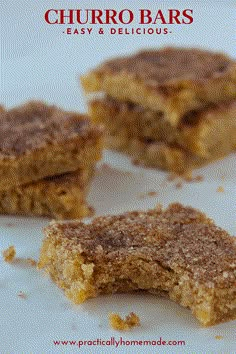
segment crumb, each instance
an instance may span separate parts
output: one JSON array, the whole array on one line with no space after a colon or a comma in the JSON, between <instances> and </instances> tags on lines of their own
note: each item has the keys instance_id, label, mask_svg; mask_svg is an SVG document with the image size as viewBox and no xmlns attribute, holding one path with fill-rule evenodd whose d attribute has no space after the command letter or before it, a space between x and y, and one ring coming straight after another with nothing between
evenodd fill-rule
<instances>
[{"instance_id":1,"label":"crumb","mask_svg":"<svg viewBox=\"0 0 236 354\"><path fill-rule=\"evenodd\" d=\"M222 181L224 181L226 177L225 175L222 175L221 178Z\"/></svg>"},{"instance_id":2,"label":"crumb","mask_svg":"<svg viewBox=\"0 0 236 354\"><path fill-rule=\"evenodd\" d=\"M138 166L142 166L142 163L137 159L133 159L132 161L133 165Z\"/></svg>"},{"instance_id":3,"label":"crumb","mask_svg":"<svg viewBox=\"0 0 236 354\"><path fill-rule=\"evenodd\" d=\"M36 266L37 266L37 261L35 261L35 260L31 258L27 258L26 261L29 265Z\"/></svg>"},{"instance_id":4,"label":"crumb","mask_svg":"<svg viewBox=\"0 0 236 354\"><path fill-rule=\"evenodd\" d=\"M204 180L204 177L200 175L194 176L192 176L192 172L188 171L183 175L177 175L173 173L169 174L167 177L167 181L173 181L177 179L181 179L182 181L189 182L200 182Z\"/></svg>"},{"instance_id":5,"label":"crumb","mask_svg":"<svg viewBox=\"0 0 236 354\"><path fill-rule=\"evenodd\" d=\"M95 209L91 206L88 207L89 211L88 217L91 217L95 215Z\"/></svg>"},{"instance_id":6,"label":"crumb","mask_svg":"<svg viewBox=\"0 0 236 354\"><path fill-rule=\"evenodd\" d=\"M163 188L167 186L168 184L168 179L166 178L164 178L160 184L159 186Z\"/></svg>"},{"instance_id":7,"label":"crumb","mask_svg":"<svg viewBox=\"0 0 236 354\"><path fill-rule=\"evenodd\" d=\"M219 335L217 335L216 334L215 339L219 340L223 339L223 336Z\"/></svg>"},{"instance_id":8,"label":"crumb","mask_svg":"<svg viewBox=\"0 0 236 354\"><path fill-rule=\"evenodd\" d=\"M183 187L183 186L182 182L177 182L175 185L176 188L179 189Z\"/></svg>"},{"instance_id":9,"label":"crumb","mask_svg":"<svg viewBox=\"0 0 236 354\"><path fill-rule=\"evenodd\" d=\"M225 191L223 186L220 186L216 189L218 190L216 191L221 193Z\"/></svg>"},{"instance_id":10,"label":"crumb","mask_svg":"<svg viewBox=\"0 0 236 354\"><path fill-rule=\"evenodd\" d=\"M167 181L171 181L170 182L176 179L177 175L173 173L169 174L167 177Z\"/></svg>"},{"instance_id":11,"label":"crumb","mask_svg":"<svg viewBox=\"0 0 236 354\"><path fill-rule=\"evenodd\" d=\"M23 298L21 299L26 299L27 297L26 293L25 293L21 291L18 293L18 297Z\"/></svg>"},{"instance_id":12,"label":"crumb","mask_svg":"<svg viewBox=\"0 0 236 354\"><path fill-rule=\"evenodd\" d=\"M156 194L159 194L155 191L150 191L146 194L151 197L158 195Z\"/></svg>"},{"instance_id":13,"label":"crumb","mask_svg":"<svg viewBox=\"0 0 236 354\"><path fill-rule=\"evenodd\" d=\"M192 182L193 180L192 171L187 171L186 173L181 176L186 182Z\"/></svg>"},{"instance_id":14,"label":"crumb","mask_svg":"<svg viewBox=\"0 0 236 354\"><path fill-rule=\"evenodd\" d=\"M128 315L127 315L125 319L123 319L116 313L111 313L109 316L109 321L110 325L113 329L122 331L123 330L129 330L133 327L139 326L140 324L140 320L138 316L134 313L132 312Z\"/></svg>"},{"instance_id":15,"label":"crumb","mask_svg":"<svg viewBox=\"0 0 236 354\"><path fill-rule=\"evenodd\" d=\"M9 263L13 262L14 259L16 254L15 247L13 246L11 246L2 252L4 260L4 261Z\"/></svg>"},{"instance_id":16,"label":"crumb","mask_svg":"<svg viewBox=\"0 0 236 354\"><path fill-rule=\"evenodd\" d=\"M188 175L184 175L183 178L186 182L200 182L204 180L204 177L202 175L192 176L192 172L191 174L189 173Z\"/></svg>"},{"instance_id":17,"label":"crumb","mask_svg":"<svg viewBox=\"0 0 236 354\"><path fill-rule=\"evenodd\" d=\"M196 182L200 182L204 180L204 177L200 175L196 175L198 176L194 177L194 181Z\"/></svg>"},{"instance_id":18,"label":"crumb","mask_svg":"<svg viewBox=\"0 0 236 354\"><path fill-rule=\"evenodd\" d=\"M153 197L157 195L158 193L155 191L149 191L146 193L142 193L138 195L138 199L143 199L147 197Z\"/></svg>"}]
</instances>

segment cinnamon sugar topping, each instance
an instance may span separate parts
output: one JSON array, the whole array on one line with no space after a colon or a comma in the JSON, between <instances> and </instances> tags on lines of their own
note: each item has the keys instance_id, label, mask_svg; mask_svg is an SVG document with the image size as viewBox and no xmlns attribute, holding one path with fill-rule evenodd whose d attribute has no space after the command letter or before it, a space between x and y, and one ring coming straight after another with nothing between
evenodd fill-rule
<instances>
[{"instance_id":1,"label":"cinnamon sugar topping","mask_svg":"<svg viewBox=\"0 0 236 354\"><path fill-rule=\"evenodd\" d=\"M132 253L146 259L158 261L164 266L176 271L181 268L185 270L189 276L200 282L211 284L235 283L236 260L236 248L235 239L229 236L227 232L216 226L211 219L207 218L203 213L190 207L184 207L178 203L170 205L165 211L159 207L146 212L136 211L114 216L96 217L89 225L79 222L52 223L46 230L49 235L58 234L67 249L77 249L94 262L98 260L103 256L111 261L116 260L118 256L125 259L128 254ZM222 274L227 271L227 278Z\"/></svg>"},{"instance_id":2,"label":"cinnamon sugar topping","mask_svg":"<svg viewBox=\"0 0 236 354\"><path fill-rule=\"evenodd\" d=\"M108 61L101 66L100 71L122 72L127 72L135 75L138 79L143 81L153 87L163 88L163 94L169 94L167 87L161 86L162 85L170 84L180 79L193 80L206 80L212 77L217 77L224 76L225 74L230 68L233 62L226 56L220 53L210 53L212 52L196 49L172 48L165 48L161 50L145 50L131 56L115 59Z\"/></svg>"},{"instance_id":3,"label":"cinnamon sugar topping","mask_svg":"<svg viewBox=\"0 0 236 354\"><path fill-rule=\"evenodd\" d=\"M19 291L18 296L18 297L22 299L26 299L27 297L26 293L25 293L21 291Z\"/></svg>"}]
</instances>

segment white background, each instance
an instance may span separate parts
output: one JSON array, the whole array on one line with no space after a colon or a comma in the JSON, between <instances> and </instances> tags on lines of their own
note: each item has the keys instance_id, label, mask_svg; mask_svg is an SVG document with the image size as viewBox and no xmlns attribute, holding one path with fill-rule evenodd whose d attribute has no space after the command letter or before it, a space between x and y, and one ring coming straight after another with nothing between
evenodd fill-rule
<instances>
[{"instance_id":1,"label":"white background","mask_svg":"<svg viewBox=\"0 0 236 354\"><path fill-rule=\"evenodd\" d=\"M225 52L236 57L235 42L235 27L236 9L234 5L235 1L227 0L213 1L209 0L181 1L176 0L172 1L117 1L105 0L83 1L66 0L60 1L8 0L1 4L1 24L2 44L1 48L2 76L1 100L7 105L13 105L33 97L40 98L63 105L63 107L81 110L85 109L78 85L78 76L93 67L106 58L122 54L128 54L140 48L161 46L166 45L203 47ZM93 35L66 35L62 33L67 26L63 25L48 25L44 20L45 11L51 8L79 8L83 9L90 8L109 8L120 9L129 8L137 13L139 8L147 8L152 10L174 8L183 9L188 8L193 10L194 22L190 25L168 25L172 32L168 35L107 35L109 26L103 25L106 30L104 35L97 35L95 29Z\"/></svg>"},{"instance_id":2,"label":"white background","mask_svg":"<svg viewBox=\"0 0 236 354\"><path fill-rule=\"evenodd\" d=\"M33 98L57 104L64 108L85 111L86 107L79 83L79 76L105 59L115 55L128 54L143 47L157 47L166 45L203 47L224 52L236 57L235 42L235 1L199 1L108 1L104 0L88 1L68 1L5 0L1 5L1 101L7 106L12 106ZM73 306L49 279L25 264L22 258L31 257L38 258L42 237L42 229L47 223L48 219L4 217L0 217L0 248L4 249L13 243L16 247L18 260L13 264L9 265L0 260L0 302L1 312L0 335L0 353L92 353L235 353L235 321L205 329L200 327L189 311L169 301L150 295L119 295L102 297L90 300L82 306ZM166 182L167 174L163 172L133 167L128 159L119 154L106 152L103 161L109 164L110 168L100 165L89 196L89 200L99 214L120 212L131 209L154 207L159 202L167 206L170 202L178 201L201 209L232 234L236 234L235 219L236 208L235 203L236 192L235 181L235 156L232 155L222 161L214 163L195 172L203 176L204 182L184 184L182 189L176 189L175 182ZM172 34L167 36L161 35L112 36L106 35L79 35L69 36L62 33L66 26L51 26L46 24L43 18L45 11L50 8L112 8L116 9L131 8L134 12L141 8L157 9L180 8L192 8L194 12L194 24L187 26L171 26ZM124 315L134 310L140 317L142 326L129 333L120 333L126 339L150 339L185 340L188 345L184 348L177 347L145 348L105 348L85 347L81 349L70 347L54 347L51 340L108 339L113 335L118 339L120 335L109 328L107 316L112 310ZM157 191L156 197L140 199L140 194L144 194L151 190ZM27 299L23 300L16 295L20 291L27 293ZM220 194L215 190L223 185L225 192ZM222 336L221 340L215 339L216 334Z\"/></svg>"}]
</instances>

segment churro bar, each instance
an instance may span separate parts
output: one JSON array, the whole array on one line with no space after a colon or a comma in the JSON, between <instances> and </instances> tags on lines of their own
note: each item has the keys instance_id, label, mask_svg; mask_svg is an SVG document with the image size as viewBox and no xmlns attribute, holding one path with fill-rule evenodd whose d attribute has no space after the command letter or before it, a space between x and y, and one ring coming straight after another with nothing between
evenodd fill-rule
<instances>
[{"instance_id":1,"label":"churro bar","mask_svg":"<svg viewBox=\"0 0 236 354\"><path fill-rule=\"evenodd\" d=\"M4 190L0 190L0 214L24 215L29 216L45 216L57 219L76 219L85 217L91 215L91 208L87 205L86 200L89 185L93 174L93 170L82 169L77 171L51 177L47 177L39 181L32 183L16 187L12 189Z\"/></svg>"},{"instance_id":2,"label":"churro bar","mask_svg":"<svg viewBox=\"0 0 236 354\"><path fill-rule=\"evenodd\" d=\"M74 112L66 112L54 106L47 105L42 102L37 102L33 101L16 108L7 110L2 108L0 114L0 129L1 133L0 144L0 190L12 189L13 187L33 182L49 176L59 175L68 172L75 171L82 168L90 169L101 156L102 142L102 131L101 127L93 125L88 117Z\"/></svg>"},{"instance_id":3,"label":"churro bar","mask_svg":"<svg viewBox=\"0 0 236 354\"><path fill-rule=\"evenodd\" d=\"M138 316L134 313L132 312L128 315L127 315L125 319L122 319L118 313L111 313L109 316L109 323L112 329L120 331L125 331L129 330L134 327L140 326L140 321L139 316Z\"/></svg>"},{"instance_id":4,"label":"churro bar","mask_svg":"<svg viewBox=\"0 0 236 354\"><path fill-rule=\"evenodd\" d=\"M165 211L159 206L152 210L128 212L120 215L112 216L97 217L89 225L81 222L53 222L45 230L45 236L40 255L39 268L44 268L60 288L64 289L65 295L75 303L81 303L87 299L103 294L141 290L145 290L152 293L166 295L181 305L189 308L203 326L207 326L226 321L236 319L236 246L235 239L219 227L203 213L190 207L185 207L178 203L170 205Z\"/></svg>"},{"instance_id":5,"label":"churro bar","mask_svg":"<svg viewBox=\"0 0 236 354\"><path fill-rule=\"evenodd\" d=\"M108 96L98 99L94 99L89 102L89 113L95 122L99 123L103 122L107 129L106 144L108 147L128 153L140 164L153 167L157 167L179 173L183 173L194 168L199 167L215 160L223 157L232 152L236 149L236 100L232 101L228 101L210 105L206 108L195 111L191 111L184 115L178 127L173 126L165 117L162 112L157 112L132 103L119 101Z\"/></svg>"},{"instance_id":6,"label":"churro bar","mask_svg":"<svg viewBox=\"0 0 236 354\"><path fill-rule=\"evenodd\" d=\"M226 55L199 49L175 48L164 48L159 50L150 50L142 51L130 56L117 58L107 61L81 78L82 85L86 93L94 93L101 92L106 94L119 101L126 101L131 102L153 111L161 112L171 125L178 126L184 114L192 110L200 109L211 103L216 103L220 101L232 100L236 98L236 62Z\"/></svg>"}]
</instances>

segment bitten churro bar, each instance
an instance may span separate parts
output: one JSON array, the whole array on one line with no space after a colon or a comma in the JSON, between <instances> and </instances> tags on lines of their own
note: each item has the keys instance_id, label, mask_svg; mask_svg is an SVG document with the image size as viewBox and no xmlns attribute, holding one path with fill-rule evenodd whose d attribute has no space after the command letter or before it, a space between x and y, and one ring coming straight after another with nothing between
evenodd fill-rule
<instances>
[{"instance_id":1,"label":"bitten churro bar","mask_svg":"<svg viewBox=\"0 0 236 354\"><path fill-rule=\"evenodd\" d=\"M87 299L103 294L141 290L146 290L153 293L164 294L181 305L190 308L192 312L203 325L207 326L226 321L236 318L236 247L235 238L230 236L227 232L216 226L213 221L201 212L190 207L185 207L178 203L170 205L165 211L160 207L146 212L136 211L113 216L96 217L90 225L79 222L53 222L45 230L45 238L42 246L39 264L39 268L45 268L57 285L65 290L66 296L76 303L81 303Z\"/></svg>"},{"instance_id":2,"label":"bitten churro bar","mask_svg":"<svg viewBox=\"0 0 236 354\"><path fill-rule=\"evenodd\" d=\"M0 129L1 133L0 144L0 190L12 189L13 187L33 182L49 176L59 175L66 172L75 171L82 168L90 168L101 157L102 141L102 131L101 127L93 125L87 116L72 112L66 112L54 106L50 106L40 102L32 101L20 107L7 110L2 109L0 113Z\"/></svg>"},{"instance_id":3,"label":"bitten churro bar","mask_svg":"<svg viewBox=\"0 0 236 354\"><path fill-rule=\"evenodd\" d=\"M119 101L128 101L134 103L151 110L161 112L172 125L177 126L181 120L183 115L189 111L203 108L210 103L216 103L220 101L231 100L236 98L236 63L227 56L220 53L216 53L205 50L196 49L172 48L165 48L158 50L146 50L130 56L112 59L108 61L81 78L82 85L86 93L102 92Z\"/></svg>"},{"instance_id":4,"label":"bitten churro bar","mask_svg":"<svg viewBox=\"0 0 236 354\"><path fill-rule=\"evenodd\" d=\"M24 215L29 216L47 216L56 219L73 219L82 218L91 215L91 208L87 205L86 200L89 185L93 174L92 170L83 169L77 171L51 177L48 177L36 182L16 187L12 189L4 190L0 191L0 214Z\"/></svg>"},{"instance_id":5,"label":"bitten churro bar","mask_svg":"<svg viewBox=\"0 0 236 354\"><path fill-rule=\"evenodd\" d=\"M184 115L178 127L174 127L164 116L162 112L157 112L129 102L117 101L110 97L95 99L89 102L89 113L95 122L104 123L107 129L106 143L110 148L120 150L131 154L135 160L143 165L165 169L179 173L183 173L187 170L203 165L215 160L223 157L236 149L236 100L223 102L219 104L210 104L207 108L195 111L191 111Z\"/></svg>"}]
</instances>

